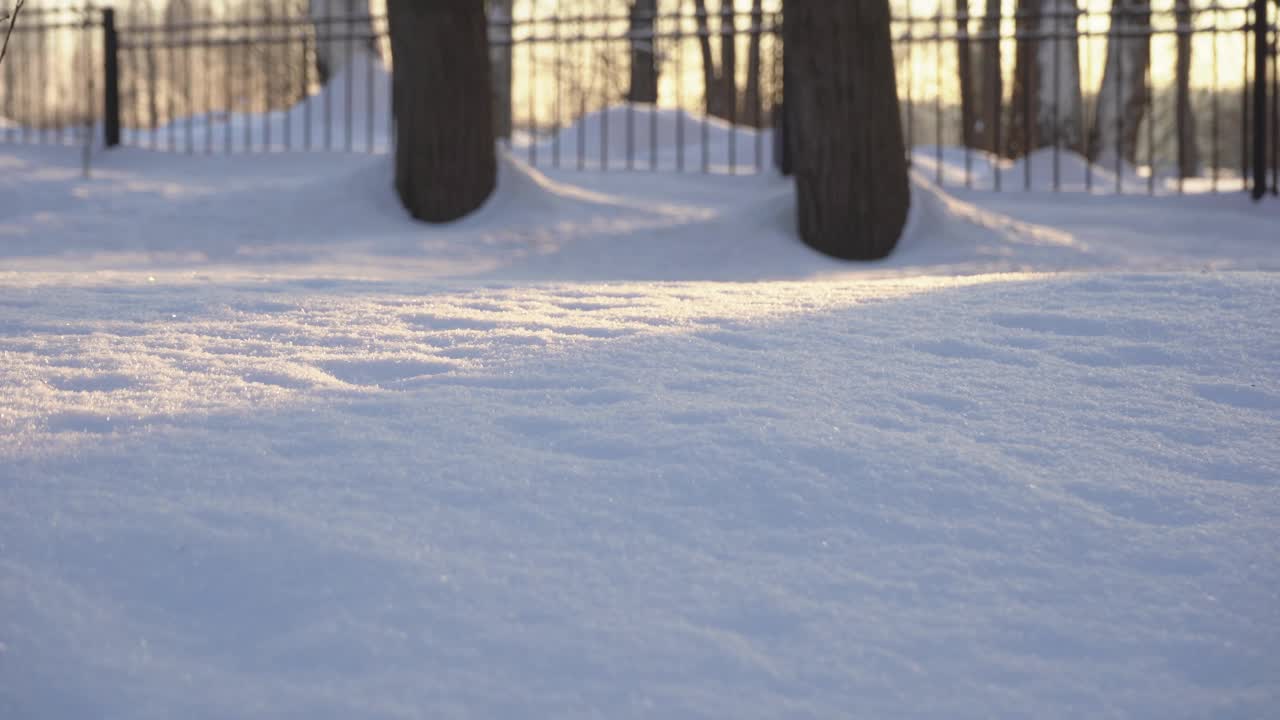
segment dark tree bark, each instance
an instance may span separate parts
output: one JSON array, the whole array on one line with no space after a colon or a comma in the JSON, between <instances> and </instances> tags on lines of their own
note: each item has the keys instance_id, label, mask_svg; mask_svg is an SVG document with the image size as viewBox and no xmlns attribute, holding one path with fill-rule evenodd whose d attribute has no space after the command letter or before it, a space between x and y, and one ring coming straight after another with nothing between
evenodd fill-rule
<instances>
[{"instance_id":1,"label":"dark tree bark","mask_svg":"<svg viewBox=\"0 0 1280 720\"><path fill-rule=\"evenodd\" d=\"M827 0L788 0L784 28L787 52L793 65L788 96L793 142L799 231L803 241L825 254L848 259L878 259L886 256L894 249L906 221L910 200L905 151L895 79L888 0L861 0L840 3Z\"/></svg>"},{"instance_id":2,"label":"dark tree bark","mask_svg":"<svg viewBox=\"0 0 1280 720\"><path fill-rule=\"evenodd\" d=\"M1199 174L1200 158L1196 135L1195 117L1191 106L1190 79L1192 64L1192 11L1188 0L1177 0L1175 4L1175 14L1178 28L1177 34L1176 87L1176 128L1179 176L1183 178L1193 177Z\"/></svg>"},{"instance_id":3,"label":"dark tree bark","mask_svg":"<svg viewBox=\"0 0 1280 720\"><path fill-rule=\"evenodd\" d=\"M709 16L705 0L694 0L697 29L702 60L704 79L706 114L728 120L735 115L737 96L734 74L736 54L733 45L733 14L731 0L724 0L721 9L721 62L718 68L712 48Z\"/></svg>"},{"instance_id":4,"label":"dark tree bark","mask_svg":"<svg viewBox=\"0 0 1280 720\"><path fill-rule=\"evenodd\" d=\"M720 45L721 57L719 70L721 99L720 104L726 113L722 117L732 120L736 120L738 96L736 50L736 19L733 0L721 0L720 11Z\"/></svg>"},{"instance_id":5,"label":"dark tree bark","mask_svg":"<svg viewBox=\"0 0 1280 720\"><path fill-rule=\"evenodd\" d=\"M1008 149L1010 157L1019 157L1040 146L1035 119L1039 92L1039 74L1037 70L1039 42L1034 36L1039 27L1040 0L1017 0L1015 11L1016 44L1012 99L1008 127Z\"/></svg>"},{"instance_id":6,"label":"dark tree bark","mask_svg":"<svg viewBox=\"0 0 1280 720\"><path fill-rule=\"evenodd\" d=\"M975 92L976 82L974 75L974 64L973 45L969 35L968 0L955 0L955 8L958 28L957 39L957 64L960 97L962 142L965 147L977 147L976 111L978 99Z\"/></svg>"},{"instance_id":7,"label":"dark tree bark","mask_svg":"<svg viewBox=\"0 0 1280 720\"><path fill-rule=\"evenodd\" d=\"M1003 85L1000 42L1001 0L987 0L985 12L981 26L981 40L976 54L978 59L974 73L978 87L975 96L977 106L973 114L973 127L974 147L993 153L999 153L1001 137L1001 112L1003 105Z\"/></svg>"},{"instance_id":8,"label":"dark tree bark","mask_svg":"<svg viewBox=\"0 0 1280 720\"><path fill-rule=\"evenodd\" d=\"M751 15L751 29L748 47L747 74L746 84L743 90L741 108L739 115L740 121L757 126L763 126L765 122L762 112L761 83L761 38L764 23L762 0L753 0Z\"/></svg>"},{"instance_id":9,"label":"dark tree bark","mask_svg":"<svg viewBox=\"0 0 1280 720\"><path fill-rule=\"evenodd\" d=\"M1000 0L987 0L976 37L970 31L976 18L968 16L969 0L955 0L959 31L957 43L962 123L962 141L965 146L989 152L996 152L1003 90L1000 63L999 28L1001 13Z\"/></svg>"},{"instance_id":10,"label":"dark tree bark","mask_svg":"<svg viewBox=\"0 0 1280 720\"><path fill-rule=\"evenodd\" d=\"M629 15L631 39L630 44L630 81L627 100L634 103L656 103L658 99L658 89L659 71L656 52L657 41L655 32L656 22L657 0L633 0Z\"/></svg>"},{"instance_id":11,"label":"dark tree bark","mask_svg":"<svg viewBox=\"0 0 1280 720\"><path fill-rule=\"evenodd\" d=\"M490 51L492 66L494 133L497 138L510 139L513 132L514 120L512 90L514 73L514 61L513 28L512 24L514 0L489 0L489 14L494 20L491 26Z\"/></svg>"},{"instance_id":12,"label":"dark tree bark","mask_svg":"<svg viewBox=\"0 0 1280 720\"><path fill-rule=\"evenodd\" d=\"M496 163L487 21L483 3L467 0L387 0L394 69L393 102L396 123L395 185L402 202L413 217L432 222L457 220L481 206L496 186Z\"/></svg>"}]
</instances>

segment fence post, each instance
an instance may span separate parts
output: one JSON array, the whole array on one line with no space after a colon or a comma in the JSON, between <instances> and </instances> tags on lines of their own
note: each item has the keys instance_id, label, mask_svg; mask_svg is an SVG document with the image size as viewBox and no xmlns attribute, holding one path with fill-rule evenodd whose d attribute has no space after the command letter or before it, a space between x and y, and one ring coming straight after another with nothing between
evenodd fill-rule
<instances>
[{"instance_id":1,"label":"fence post","mask_svg":"<svg viewBox=\"0 0 1280 720\"><path fill-rule=\"evenodd\" d=\"M773 141L774 162L780 173L785 176L793 175L793 159L791 153L792 144L790 135L792 131L789 113L795 108L789 100L791 83L790 78L790 63L785 40L785 12L786 4L784 0L783 7L783 27L777 29L776 42L780 42L782 49L782 88L780 104L775 105L773 122L774 126Z\"/></svg>"},{"instance_id":2,"label":"fence post","mask_svg":"<svg viewBox=\"0 0 1280 720\"><path fill-rule=\"evenodd\" d=\"M1268 0L1254 0L1254 47L1253 136L1253 179L1252 196L1255 201L1261 199L1266 192L1267 182L1267 95L1268 91L1267 78L1267 66L1269 46Z\"/></svg>"},{"instance_id":3,"label":"fence post","mask_svg":"<svg viewBox=\"0 0 1280 720\"><path fill-rule=\"evenodd\" d=\"M121 137L120 124L119 79L119 44L115 21L115 12L113 8L104 8L103 12L104 52L104 136L105 146L109 148L119 146Z\"/></svg>"}]
</instances>

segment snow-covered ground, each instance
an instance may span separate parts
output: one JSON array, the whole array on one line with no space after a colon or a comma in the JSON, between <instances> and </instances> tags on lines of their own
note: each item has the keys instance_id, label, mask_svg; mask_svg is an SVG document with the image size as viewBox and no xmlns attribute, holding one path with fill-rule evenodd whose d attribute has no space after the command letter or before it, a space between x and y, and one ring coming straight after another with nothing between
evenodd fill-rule
<instances>
[{"instance_id":1,"label":"snow-covered ground","mask_svg":"<svg viewBox=\"0 0 1280 720\"><path fill-rule=\"evenodd\" d=\"M1146 198L938 190L926 170L915 176L912 220L898 253L881 264L846 266L810 253L791 233L789 184L780 178L537 171L506 158L499 193L478 215L445 228L414 225L397 209L385 157L271 155L209 158L122 151L99 155L86 181L75 149L0 147L0 718L845 717L872 718L1268 718L1280 698L1280 203L1252 205L1241 194Z\"/></svg>"}]
</instances>

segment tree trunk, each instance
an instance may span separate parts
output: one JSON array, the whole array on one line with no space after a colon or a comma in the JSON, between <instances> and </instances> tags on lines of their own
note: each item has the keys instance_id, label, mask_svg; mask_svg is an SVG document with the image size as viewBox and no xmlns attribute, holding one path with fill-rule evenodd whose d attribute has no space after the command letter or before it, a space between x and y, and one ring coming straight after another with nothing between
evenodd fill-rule
<instances>
[{"instance_id":1,"label":"tree trunk","mask_svg":"<svg viewBox=\"0 0 1280 720\"><path fill-rule=\"evenodd\" d=\"M717 67L712 48L709 18L705 0L694 0L697 28L703 67L706 114L723 119L733 119L736 114L737 93L734 72L736 65L736 57L732 0L722 0L719 29L721 58L719 67Z\"/></svg>"},{"instance_id":2,"label":"tree trunk","mask_svg":"<svg viewBox=\"0 0 1280 720\"><path fill-rule=\"evenodd\" d=\"M394 71L393 80L393 103L396 121L395 185L402 203L414 218L434 222L457 220L481 206L496 186L496 154L493 136L492 87L486 16L483 4L469 0L387 0Z\"/></svg>"},{"instance_id":3,"label":"tree trunk","mask_svg":"<svg viewBox=\"0 0 1280 720\"><path fill-rule=\"evenodd\" d=\"M987 0L976 39L969 32L972 21L960 20L957 42L963 141L965 146L989 152L996 152L1003 84L1000 63L1001 55L999 41L1001 10L1000 0ZM965 18L968 13L969 0L955 0L957 18Z\"/></svg>"},{"instance_id":4,"label":"tree trunk","mask_svg":"<svg viewBox=\"0 0 1280 720\"><path fill-rule=\"evenodd\" d=\"M1146 79L1150 56L1150 35L1151 25L1150 0L1113 0L1106 61L1102 83L1097 100L1090 154L1092 159L1108 167L1120 158L1131 164L1136 164L1139 130L1147 104L1148 94Z\"/></svg>"},{"instance_id":5,"label":"tree trunk","mask_svg":"<svg viewBox=\"0 0 1280 720\"><path fill-rule=\"evenodd\" d=\"M1010 149L1014 155L1023 155L1040 148L1058 145L1066 149L1079 152L1084 148L1081 128L1082 96L1080 80L1076 9L1076 0L1017 0L1019 13L1017 51L1013 105L1010 126Z\"/></svg>"},{"instance_id":6,"label":"tree trunk","mask_svg":"<svg viewBox=\"0 0 1280 720\"><path fill-rule=\"evenodd\" d=\"M761 87L761 36L763 32L763 13L762 0L753 0L751 15L751 29L748 46L747 77L742 99L742 106L738 116L740 120L758 127L765 125L762 110Z\"/></svg>"},{"instance_id":7,"label":"tree trunk","mask_svg":"<svg viewBox=\"0 0 1280 720\"><path fill-rule=\"evenodd\" d=\"M630 31L630 79L627 101L634 103L656 103L658 99L658 86L659 72L656 53L657 40L656 35L656 22L657 0L633 0L629 11Z\"/></svg>"},{"instance_id":8,"label":"tree trunk","mask_svg":"<svg viewBox=\"0 0 1280 720\"><path fill-rule=\"evenodd\" d=\"M513 113L512 90L514 70L513 33L512 21L514 0L489 0L490 28L490 55L492 64L494 132L496 138L510 139L513 131Z\"/></svg>"},{"instance_id":9,"label":"tree trunk","mask_svg":"<svg viewBox=\"0 0 1280 720\"><path fill-rule=\"evenodd\" d=\"M720 83L712 48L709 18L705 0L694 0L696 25L703 70L704 82L704 99L705 111L708 115L719 116L724 114L721 105Z\"/></svg>"},{"instance_id":10,"label":"tree trunk","mask_svg":"<svg viewBox=\"0 0 1280 720\"><path fill-rule=\"evenodd\" d=\"M1038 147L1039 139L1036 135L1037 126L1034 120L1035 106L1033 101L1039 94L1038 85L1037 58L1039 41L1034 35L1038 32L1039 24L1040 0L1017 0L1015 11L1016 48L1012 98L1008 124L1008 149L1010 157L1019 157Z\"/></svg>"},{"instance_id":11,"label":"tree trunk","mask_svg":"<svg viewBox=\"0 0 1280 720\"><path fill-rule=\"evenodd\" d=\"M1176 129L1179 176L1184 178L1198 176L1200 168L1200 158L1196 135L1195 117L1191 107L1190 76L1192 67L1192 13L1189 0L1177 0L1175 7L1175 15L1178 27L1177 38L1176 82Z\"/></svg>"},{"instance_id":12,"label":"tree trunk","mask_svg":"<svg viewBox=\"0 0 1280 720\"><path fill-rule=\"evenodd\" d=\"M878 259L891 253L906 222L910 198L890 36L889 0L837 2L826 0L791 0L786 4L784 29L787 52L794 66L788 98L793 140L799 232L805 243L824 253L846 259Z\"/></svg>"},{"instance_id":13,"label":"tree trunk","mask_svg":"<svg viewBox=\"0 0 1280 720\"><path fill-rule=\"evenodd\" d=\"M996 154L1000 149L1001 130L1000 126L1003 103L1003 85L1000 42L1001 0L988 0L980 31L982 36L976 55L977 59L974 70L974 78L978 86L974 93L977 105L972 115L973 121L974 147Z\"/></svg>"},{"instance_id":14,"label":"tree trunk","mask_svg":"<svg viewBox=\"0 0 1280 720\"><path fill-rule=\"evenodd\" d=\"M719 91L721 95L720 105L724 112L721 117L736 122L738 95L736 73L737 69L736 56L736 21L734 0L721 0L720 13L720 43L721 58L719 72L720 84Z\"/></svg>"},{"instance_id":15,"label":"tree trunk","mask_svg":"<svg viewBox=\"0 0 1280 720\"><path fill-rule=\"evenodd\" d=\"M356 52L372 51L374 43L370 9L368 0L309 0L309 14L316 40L315 51L315 60L318 79L322 85L348 65Z\"/></svg>"},{"instance_id":16,"label":"tree trunk","mask_svg":"<svg viewBox=\"0 0 1280 720\"><path fill-rule=\"evenodd\" d=\"M955 0L955 8L957 20L957 65L960 99L962 144L966 147L977 147L977 128L975 87L973 46L969 37L968 0Z\"/></svg>"}]
</instances>

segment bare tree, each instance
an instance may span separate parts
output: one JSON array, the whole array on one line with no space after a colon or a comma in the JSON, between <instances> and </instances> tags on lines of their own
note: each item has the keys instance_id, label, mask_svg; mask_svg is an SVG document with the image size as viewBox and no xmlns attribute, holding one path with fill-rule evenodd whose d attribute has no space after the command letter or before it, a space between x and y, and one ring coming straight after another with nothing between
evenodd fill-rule
<instances>
[{"instance_id":1,"label":"bare tree","mask_svg":"<svg viewBox=\"0 0 1280 720\"><path fill-rule=\"evenodd\" d=\"M1001 0L987 0L976 39L968 32L974 18L969 15L969 0L954 0L959 30L957 44L962 124L962 141L965 146L990 152L998 152L999 123L1003 89L999 40L1001 9Z\"/></svg>"},{"instance_id":2,"label":"bare tree","mask_svg":"<svg viewBox=\"0 0 1280 720\"><path fill-rule=\"evenodd\" d=\"M1200 156L1196 138L1195 117L1191 107L1190 78L1192 66L1192 25L1193 15L1189 0L1175 0L1175 17L1177 24L1176 95L1176 124L1178 169L1180 177L1192 177L1199 174L1200 164Z\"/></svg>"},{"instance_id":3,"label":"bare tree","mask_svg":"<svg viewBox=\"0 0 1280 720\"><path fill-rule=\"evenodd\" d=\"M1111 27L1108 38L1106 62L1102 82L1097 99L1090 152L1091 158L1107 166L1121 158L1131 164L1136 163L1139 130L1146 109L1150 91L1146 81L1151 53L1151 23L1150 0L1112 0Z\"/></svg>"},{"instance_id":4,"label":"bare tree","mask_svg":"<svg viewBox=\"0 0 1280 720\"><path fill-rule=\"evenodd\" d=\"M632 0L629 13L630 49L630 81L626 100L635 103L656 103L658 99L658 89L659 71L656 49L657 42L656 29L657 0Z\"/></svg>"},{"instance_id":5,"label":"bare tree","mask_svg":"<svg viewBox=\"0 0 1280 720\"><path fill-rule=\"evenodd\" d=\"M846 259L878 259L892 252L905 224L910 201L905 151L895 79L888 0L833 2L826 0L790 0L784 6L784 37L792 68L788 112L793 145L799 232L804 242L822 252Z\"/></svg>"},{"instance_id":6,"label":"bare tree","mask_svg":"<svg viewBox=\"0 0 1280 720\"><path fill-rule=\"evenodd\" d=\"M978 106L972 116L974 146L992 153L999 152L1001 129L1001 111L1003 104L1003 75L1001 65L1000 33L1001 15L1001 0L987 0L981 28L981 38L974 78L979 86L975 94Z\"/></svg>"},{"instance_id":7,"label":"bare tree","mask_svg":"<svg viewBox=\"0 0 1280 720\"><path fill-rule=\"evenodd\" d=\"M705 0L694 0L698 36L702 60L707 114L726 119L733 118L736 114L737 93L736 78L735 17L732 0L721 0L720 15L720 62L718 68L714 57L711 41L712 34Z\"/></svg>"},{"instance_id":8,"label":"bare tree","mask_svg":"<svg viewBox=\"0 0 1280 720\"><path fill-rule=\"evenodd\" d=\"M2 63L7 52L12 34L17 22L19 14L25 4L25 0L17 0L11 13L7 11L0 10L0 22L7 22L8 25L4 36L3 46L0 46L0 63Z\"/></svg>"},{"instance_id":9,"label":"bare tree","mask_svg":"<svg viewBox=\"0 0 1280 720\"><path fill-rule=\"evenodd\" d=\"M751 24L748 48L747 77L738 118L742 122L758 125L763 125L765 121L762 110L761 85L761 39L764 21L762 0L753 0L750 18Z\"/></svg>"},{"instance_id":10,"label":"bare tree","mask_svg":"<svg viewBox=\"0 0 1280 720\"><path fill-rule=\"evenodd\" d=\"M513 130L513 105L512 90L514 70L513 21L514 0L489 0L489 24L490 56L492 65L494 132L496 138L511 138Z\"/></svg>"},{"instance_id":11,"label":"bare tree","mask_svg":"<svg viewBox=\"0 0 1280 720\"><path fill-rule=\"evenodd\" d=\"M976 147L976 105L974 69L975 59L973 54L974 48L969 35L969 15L968 0L955 0L955 8L957 23L957 68L959 79L959 93L960 97L962 142L965 147Z\"/></svg>"},{"instance_id":12,"label":"bare tree","mask_svg":"<svg viewBox=\"0 0 1280 720\"><path fill-rule=\"evenodd\" d=\"M1013 155L1022 155L1043 147L1058 146L1075 151L1083 150L1082 123L1082 97L1079 66L1077 0L1017 0L1018 36L1013 98L1010 121L1009 148Z\"/></svg>"},{"instance_id":13,"label":"bare tree","mask_svg":"<svg viewBox=\"0 0 1280 720\"><path fill-rule=\"evenodd\" d=\"M393 106L396 119L395 186L403 204L414 218L434 222L457 220L480 207L496 186L497 161L493 132L493 102L487 20L483 4L472 0L387 0L393 62Z\"/></svg>"}]
</instances>

